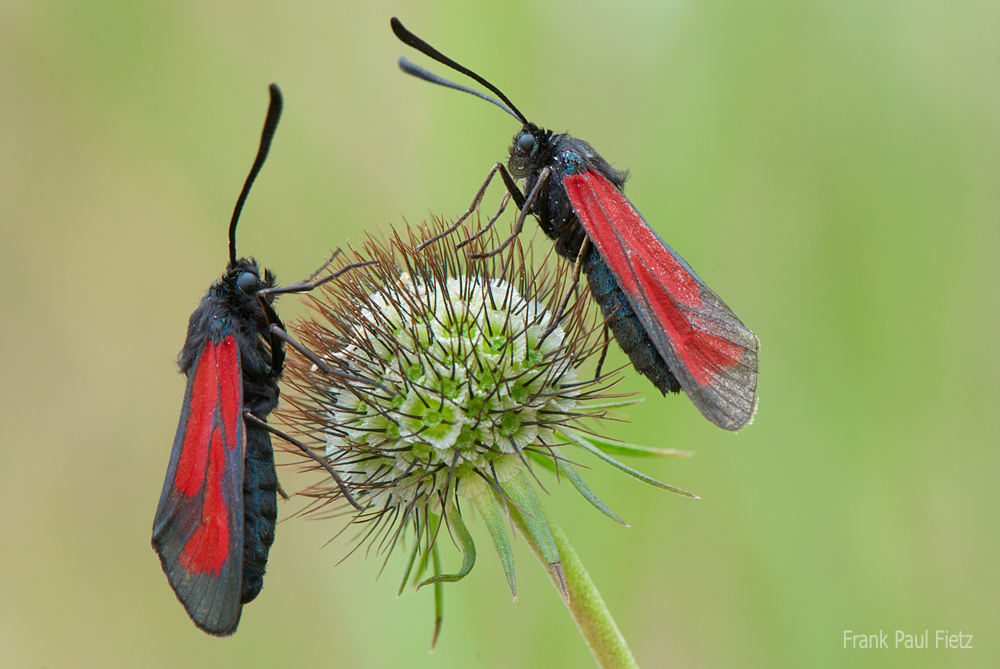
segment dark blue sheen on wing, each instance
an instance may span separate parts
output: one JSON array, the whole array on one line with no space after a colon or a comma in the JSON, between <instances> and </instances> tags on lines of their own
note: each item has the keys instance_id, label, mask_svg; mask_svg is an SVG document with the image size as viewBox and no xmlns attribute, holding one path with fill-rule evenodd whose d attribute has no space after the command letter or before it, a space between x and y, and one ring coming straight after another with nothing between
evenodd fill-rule
<instances>
[{"instance_id":1,"label":"dark blue sheen on wing","mask_svg":"<svg viewBox=\"0 0 1000 669\"><path fill-rule=\"evenodd\" d=\"M594 247L590 247L582 268L587 277L592 296L599 305L609 327L620 347L628 356L635 369L650 380L665 396L667 392L678 393L681 389L680 384L658 352L646 331L642 326L617 280L602 257Z\"/></svg>"}]
</instances>

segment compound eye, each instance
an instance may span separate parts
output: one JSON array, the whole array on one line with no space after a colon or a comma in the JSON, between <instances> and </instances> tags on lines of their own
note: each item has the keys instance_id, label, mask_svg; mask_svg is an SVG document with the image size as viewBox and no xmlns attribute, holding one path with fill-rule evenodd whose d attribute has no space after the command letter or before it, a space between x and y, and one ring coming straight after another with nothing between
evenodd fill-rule
<instances>
[{"instance_id":1,"label":"compound eye","mask_svg":"<svg viewBox=\"0 0 1000 669\"><path fill-rule=\"evenodd\" d=\"M525 132L520 135L516 141L516 144L518 151L526 155L530 155L535 145L535 139L529 132Z\"/></svg>"},{"instance_id":2,"label":"compound eye","mask_svg":"<svg viewBox=\"0 0 1000 669\"><path fill-rule=\"evenodd\" d=\"M237 280L237 284L242 292L248 295L253 294L259 286L259 277L252 272L246 271L241 273Z\"/></svg>"}]
</instances>

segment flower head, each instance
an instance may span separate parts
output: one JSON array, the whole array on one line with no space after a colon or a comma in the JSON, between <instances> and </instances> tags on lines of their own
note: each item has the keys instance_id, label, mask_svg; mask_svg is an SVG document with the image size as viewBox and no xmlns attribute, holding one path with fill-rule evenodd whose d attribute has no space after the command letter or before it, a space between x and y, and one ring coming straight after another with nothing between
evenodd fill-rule
<instances>
[{"instance_id":1,"label":"flower head","mask_svg":"<svg viewBox=\"0 0 1000 669\"><path fill-rule=\"evenodd\" d=\"M514 520L539 547L564 597L568 597L558 551L529 481L538 465L566 478L603 513L621 522L589 489L559 448L571 443L643 481L685 494L614 461L605 451L672 455L678 452L634 447L601 439L581 425L582 419L606 419L606 409L635 401L609 392L618 376L583 374L580 367L608 344L585 286L570 286L569 273L535 269L517 241L491 258L475 258L496 243L494 235L451 235L420 248L430 233L419 236L409 229L386 240L369 239L351 260L359 265L309 298L317 315L293 327L302 342L329 365L378 384L369 387L348 383L293 353L287 368L291 408L281 412L285 422L323 451L340 481L327 480L307 490L318 508L341 500L346 489L363 505L353 522L371 522L370 537L388 554L407 527L416 534L404 584L420 552L423 568L443 525L463 549L463 566L456 574L437 574L420 584L461 579L473 566L476 549L462 519L461 504L466 500L483 515L514 592L513 560L505 528Z\"/></svg>"}]
</instances>

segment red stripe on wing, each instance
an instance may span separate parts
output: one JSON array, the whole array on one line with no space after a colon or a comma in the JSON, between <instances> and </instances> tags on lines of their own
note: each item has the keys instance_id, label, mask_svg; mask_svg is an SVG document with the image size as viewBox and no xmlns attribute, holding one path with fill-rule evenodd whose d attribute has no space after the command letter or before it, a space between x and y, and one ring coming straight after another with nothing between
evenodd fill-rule
<instances>
[{"instance_id":1,"label":"red stripe on wing","mask_svg":"<svg viewBox=\"0 0 1000 669\"><path fill-rule=\"evenodd\" d=\"M660 284L645 264L635 264L636 276L640 287L656 314L660 316L660 323L665 329L671 341L676 343L676 353L697 383L702 386L710 384L724 367L738 365L742 359L743 349L721 337L708 333L704 322L695 315L682 313L674 296L662 290Z\"/></svg>"},{"instance_id":2,"label":"red stripe on wing","mask_svg":"<svg viewBox=\"0 0 1000 669\"><path fill-rule=\"evenodd\" d=\"M225 635L234 632L240 618L243 547L243 473L246 435L242 414L242 380L238 345L230 334L216 342L209 338L189 373L187 389L163 491L154 521L153 542L167 576L179 599L200 628L212 634Z\"/></svg>"},{"instance_id":3,"label":"red stripe on wing","mask_svg":"<svg viewBox=\"0 0 1000 669\"><path fill-rule=\"evenodd\" d=\"M230 552L230 510L223 493L227 470L227 460L233 460L234 451L242 450L242 431L238 429L237 422L242 421L241 382L238 348L233 336L228 336L218 343L209 340L198 362L192 384L190 419L184 440L174 484L180 493L188 497L201 493L201 517L196 528L186 542L180 554L180 561L191 573L218 576Z\"/></svg>"},{"instance_id":4,"label":"red stripe on wing","mask_svg":"<svg viewBox=\"0 0 1000 669\"><path fill-rule=\"evenodd\" d=\"M576 213L588 235L614 270L628 265L627 253L635 253L652 265L674 300L691 307L701 306L701 283L679 262L670 254L663 254L664 244L620 191L610 182L596 172L588 171L567 176L564 180L566 191ZM629 272L623 272L617 276L625 293L634 294L640 292L635 276Z\"/></svg>"},{"instance_id":5,"label":"red stripe on wing","mask_svg":"<svg viewBox=\"0 0 1000 669\"><path fill-rule=\"evenodd\" d=\"M751 419L756 405L757 339L732 312L655 233L627 199L612 183L595 171L565 175L563 182L568 197L585 231L612 271L653 343L692 400L709 419L726 429L737 429Z\"/></svg>"},{"instance_id":6,"label":"red stripe on wing","mask_svg":"<svg viewBox=\"0 0 1000 669\"><path fill-rule=\"evenodd\" d=\"M179 562L191 573L218 576L229 555L229 512L223 499L221 488L222 470L225 466L222 439L219 431L214 430L211 437L202 504L203 514L193 533L185 543L179 557Z\"/></svg>"}]
</instances>

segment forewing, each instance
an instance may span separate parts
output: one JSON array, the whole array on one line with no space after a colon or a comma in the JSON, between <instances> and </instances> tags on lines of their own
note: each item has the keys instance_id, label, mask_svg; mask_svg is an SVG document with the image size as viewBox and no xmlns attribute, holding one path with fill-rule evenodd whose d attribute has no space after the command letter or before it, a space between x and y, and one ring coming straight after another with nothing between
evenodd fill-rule
<instances>
[{"instance_id":1,"label":"forewing","mask_svg":"<svg viewBox=\"0 0 1000 669\"><path fill-rule=\"evenodd\" d=\"M757 365L759 342L719 297L705 285L684 260L662 241L620 191L599 173L590 170L564 176L565 189L573 208L590 239L608 264L653 343L693 402L709 420L726 429L737 430L752 420L756 407Z\"/></svg>"},{"instance_id":2,"label":"forewing","mask_svg":"<svg viewBox=\"0 0 1000 669\"><path fill-rule=\"evenodd\" d=\"M173 589L197 626L207 632L218 635L233 634L239 621L243 550L243 518L242 485L246 434L242 411L242 390L239 348L233 336L227 335L217 342L209 338L190 371L180 420L163 489L154 522L152 542Z\"/></svg>"}]
</instances>

